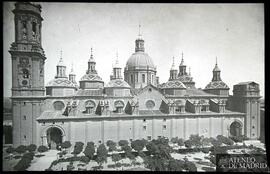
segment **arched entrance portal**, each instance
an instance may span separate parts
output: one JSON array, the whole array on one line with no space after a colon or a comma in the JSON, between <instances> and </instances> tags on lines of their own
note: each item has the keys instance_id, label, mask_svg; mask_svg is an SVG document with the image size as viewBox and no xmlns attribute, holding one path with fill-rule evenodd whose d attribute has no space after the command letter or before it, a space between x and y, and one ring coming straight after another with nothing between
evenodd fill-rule
<instances>
[{"instance_id":1,"label":"arched entrance portal","mask_svg":"<svg viewBox=\"0 0 270 174\"><path fill-rule=\"evenodd\" d=\"M63 135L61 130L59 128L55 127L52 127L48 129L47 132L47 139L48 147L51 149L57 149L58 146L62 143L62 139Z\"/></svg>"},{"instance_id":2,"label":"arched entrance portal","mask_svg":"<svg viewBox=\"0 0 270 174\"><path fill-rule=\"evenodd\" d=\"M242 126L239 122L235 121L230 125L230 135L234 137L237 137L242 135Z\"/></svg>"}]
</instances>

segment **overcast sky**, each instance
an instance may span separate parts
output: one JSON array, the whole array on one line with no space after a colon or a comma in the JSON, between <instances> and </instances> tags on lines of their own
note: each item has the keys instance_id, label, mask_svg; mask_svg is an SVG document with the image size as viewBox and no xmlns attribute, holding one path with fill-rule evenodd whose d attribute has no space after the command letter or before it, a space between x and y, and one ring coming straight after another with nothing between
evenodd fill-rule
<instances>
[{"instance_id":1,"label":"overcast sky","mask_svg":"<svg viewBox=\"0 0 270 174\"><path fill-rule=\"evenodd\" d=\"M174 55L177 67L180 63L182 50L187 68L191 67L191 72L197 88L204 88L212 80L212 73L215 63L215 57L217 57L222 79L230 88L230 94L232 94L233 85L245 81L254 81L259 83L262 97L264 94L264 9L263 4L184 4L167 4L105 3L40 3L42 7L42 16L44 20L42 26L42 45L46 55L45 72L45 85L56 76L56 65L59 60L61 48L63 52L63 58L69 74L73 62L77 82L85 74L90 53L90 48L93 47L93 54L97 63L96 69L106 84L112 71L112 64L115 60L117 50L123 74L125 63L134 51L135 41L138 35L138 26L140 22L143 37L145 41L145 50L153 60L157 68L157 74L160 78L160 83L166 82L169 77L169 71L172 64L172 59ZM3 27L4 45L4 96L11 97L11 57L8 52L11 43L15 41L14 27L13 2L4 2L4 23Z\"/></svg>"}]
</instances>

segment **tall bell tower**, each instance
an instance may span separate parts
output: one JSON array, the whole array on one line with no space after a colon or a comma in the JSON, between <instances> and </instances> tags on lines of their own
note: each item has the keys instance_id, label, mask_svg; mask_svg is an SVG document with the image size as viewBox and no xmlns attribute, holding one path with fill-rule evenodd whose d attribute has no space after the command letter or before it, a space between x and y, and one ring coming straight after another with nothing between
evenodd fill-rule
<instances>
[{"instance_id":1,"label":"tall bell tower","mask_svg":"<svg viewBox=\"0 0 270 174\"><path fill-rule=\"evenodd\" d=\"M17 2L13 11L14 15L15 29L15 42L12 43L9 51L11 55L12 63L12 90L13 124L13 144L15 147L22 144L27 145L32 143L36 143L36 118L42 113L42 105L44 98L45 89L44 84L44 71L45 55L41 45L41 28L42 26L41 7L42 6L27 2Z\"/></svg>"}]
</instances>

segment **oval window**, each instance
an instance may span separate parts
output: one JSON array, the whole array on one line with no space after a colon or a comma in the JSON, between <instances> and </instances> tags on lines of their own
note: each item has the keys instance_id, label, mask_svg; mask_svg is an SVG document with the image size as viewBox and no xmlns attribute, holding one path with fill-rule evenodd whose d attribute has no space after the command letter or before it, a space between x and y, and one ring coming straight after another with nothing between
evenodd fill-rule
<instances>
[{"instance_id":1,"label":"oval window","mask_svg":"<svg viewBox=\"0 0 270 174\"><path fill-rule=\"evenodd\" d=\"M146 106L149 110L150 109L154 108L155 104L155 102L151 100L149 100L146 102Z\"/></svg>"},{"instance_id":2,"label":"oval window","mask_svg":"<svg viewBox=\"0 0 270 174\"><path fill-rule=\"evenodd\" d=\"M61 101L57 101L53 103L54 109L57 110L62 110L65 106L63 102Z\"/></svg>"}]
</instances>

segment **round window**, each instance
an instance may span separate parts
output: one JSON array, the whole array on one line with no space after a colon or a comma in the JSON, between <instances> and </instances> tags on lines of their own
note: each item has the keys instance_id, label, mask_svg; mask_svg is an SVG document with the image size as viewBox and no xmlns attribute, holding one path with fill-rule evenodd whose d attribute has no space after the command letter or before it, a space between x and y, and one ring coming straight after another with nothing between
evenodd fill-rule
<instances>
[{"instance_id":1,"label":"round window","mask_svg":"<svg viewBox=\"0 0 270 174\"><path fill-rule=\"evenodd\" d=\"M57 110L62 110L65 106L63 102L61 101L57 101L53 103L54 109Z\"/></svg>"},{"instance_id":2,"label":"round window","mask_svg":"<svg viewBox=\"0 0 270 174\"><path fill-rule=\"evenodd\" d=\"M154 108L155 104L155 102L151 100L149 100L146 102L146 106L149 110L150 109Z\"/></svg>"}]
</instances>

